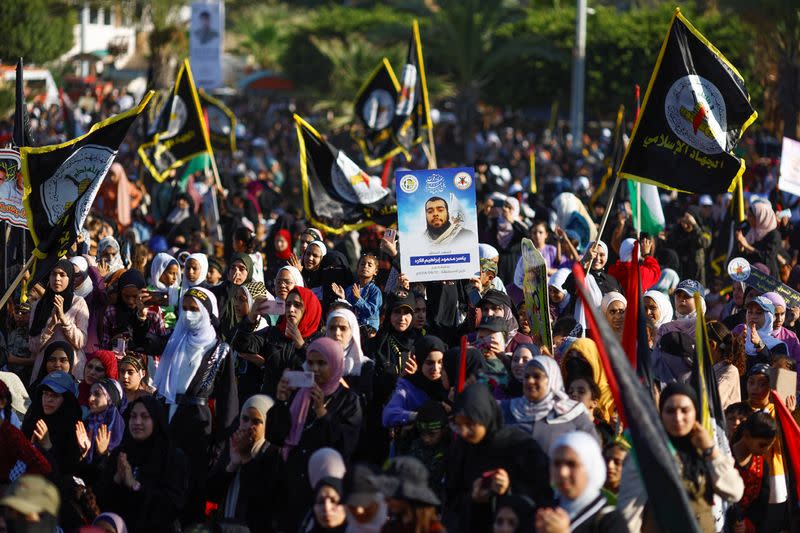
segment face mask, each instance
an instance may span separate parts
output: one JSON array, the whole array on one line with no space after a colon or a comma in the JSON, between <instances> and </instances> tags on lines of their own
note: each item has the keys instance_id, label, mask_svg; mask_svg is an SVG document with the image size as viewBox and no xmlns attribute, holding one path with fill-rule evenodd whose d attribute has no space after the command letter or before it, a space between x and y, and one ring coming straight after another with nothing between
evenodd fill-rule
<instances>
[{"instance_id":1,"label":"face mask","mask_svg":"<svg viewBox=\"0 0 800 533\"><path fill-rule=\"evenodd\" d=\"M203 317L201 311L192 311L188 310L184 312L185 319L187 326L193 329L200 325L202 321Z\"/></svg>"}]
</instances>

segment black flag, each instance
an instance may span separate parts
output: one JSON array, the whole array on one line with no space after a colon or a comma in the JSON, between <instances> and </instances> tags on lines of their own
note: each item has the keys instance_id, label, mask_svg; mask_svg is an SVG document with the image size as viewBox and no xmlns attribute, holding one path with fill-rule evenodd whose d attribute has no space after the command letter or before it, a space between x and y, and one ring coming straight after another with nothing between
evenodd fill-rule
<instances>
[{"instance_id":1,"label":"black flag","mask_svg":"<svg viewBox=\"0 0 800 533\"><path fill-rule=\"evenodd\" d=\"M620 169L620 176L675 190L698 193L721 193L733 190L734 182L744 171L745 163L732 153L743 132L757 118L742 77L732 64L695 28L676 10L660 52L647 89L639 117L636 123Z\"/></svg>"},{"instance_id":2,"label":"black flag","mask_svg":"<svg viewBox=\"0 0 800 533\"><path fill-rule=\"evenodd\" d=\"M30 127L24 93L23 63L23 59L19 58L16 68L16 94L15 111L13 129L13 143L15 147L29 146L33 145L33 141L30 131Z\"/></svg>"},{"instance_id":3,"label":"black flag","mask_svg":"<svg viewBox=\"0 0 800 533\"><path fill-rule=\"evenodd\" d=\"M340 233L359 229L377 223L385 224L396 219L397 206L392 193L382 186L381 179L367 174L343 152L331 145L308 123L297 115L294 115L299 146L303 193L306 216L314 226L331 233Z\"/></svg>"},{"instance_id":4,"label":"black flag","mask_svg":"<svg viewBox=\"0 0 800 533\"><path fill-rule=\"evenodd\" d=\"M208 94L203 89L199 89L199 96L209 134L211 144L214 149L232 153L236 151L236 141L235 132L237 121L235 114L224 103Z\"/></svg>"},{"instance_id":5,"label":"black flag","mask_svg":"<svg viewBox=\"0 0 800 533\"><path fill-rule=\"evenodd\" d=\"M149 92L136 107L94 125L87 134L58 145L38 147L24 147L20 149L23 170L25 194L23 200L28 217L28 225L36 248L33 253L36 259L32 272L32 281L35 282L49 271L49 267L67 253L79 234L97 193L130 127L147 105L153 93Z\"/></svg>"},{"instance_id":6,"label":"black flag","mask_svg":"<svg viewBox=\"0 0 800 533\"><path fill-rule=\"evenodd\" d=\"M169 110L168 120L164 111L159 113L155 126L159 129L153 133L152 139L139 147L138 152L145 166L157 181L164 181L169 175L170 171L184 164L200 153L212 153L208 133L188 60L184 60L177 76L174 88L165 108Z\"/></svg>"},{"instance_id":7,"label":"black flag","mask_svg":"<svg viewBox=\"0 0 800 533\"><path fill-rule=\"evenodd\" d=\"M355 102L355 115L363 128L363 132L354 132L354 138L362 150L365 163L369 166L377 165L403 151L402 147L398 146L393 137L393 125L400 87L388 59L384 58L358 93Z\"/></svg>"},{"instance_id":8,"label":"black flag","mask_svg":"<svg viewBox=\"0 0 800 533\"><path fill-rule=\"evenodd\" d=\"M406 159L411 160L408 152L413 146L422 142L425 128L432 128L429 110L427 90L418 23L415 19L412 26L412 33L410 37L406 62L401 75L401 88L396 107L393 128L395 141L406 153Z\"/></svg>"}]
</instances>

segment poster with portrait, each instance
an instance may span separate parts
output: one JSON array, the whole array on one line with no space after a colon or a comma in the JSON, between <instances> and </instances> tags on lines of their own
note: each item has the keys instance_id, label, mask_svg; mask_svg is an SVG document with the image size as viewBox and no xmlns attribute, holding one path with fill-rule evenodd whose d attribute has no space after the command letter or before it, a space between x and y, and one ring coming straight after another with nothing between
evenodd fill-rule
<instances>
[{"instance_id":1,"label":"poster with portrait","mask_svg":"<svg viewBox=\"0 0 800 533\"><path fill-rule=\"evenodd\" d=\"M190 60L197 88L212 89L223 86L222 58L224 41L225 15L223 2L208 1L192 3L190 30L189 34Z\"/></svg>"},{"instance_id":2,"label":"poster with portrait","mask_svg":"<svg viewBox=\"0 0 800 533\"><path fill-rule=\"evenodd\" d=\"M4 221L16 227L27 228L27 222L23 200L23 176L20 170L21 164L19 151L10 149L0 149L0 221Z\"/></svg>"},{"instance_id":3,"label":"poster with portrait","mask_svg":"<svg viewBox=\"0 0 800 533\"><path fill-rule=\"evenodd\" d=\"M474 169L470 167L423 170L399 170L395 172L398 213L398 229L401 253L401 271L413 282L465 279L479 277L478 233Z\"/></svg>"}]
</instances>

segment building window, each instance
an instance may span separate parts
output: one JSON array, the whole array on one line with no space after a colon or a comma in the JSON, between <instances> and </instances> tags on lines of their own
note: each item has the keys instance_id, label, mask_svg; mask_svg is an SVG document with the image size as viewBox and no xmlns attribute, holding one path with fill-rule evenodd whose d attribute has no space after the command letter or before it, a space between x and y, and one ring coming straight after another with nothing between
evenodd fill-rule
<instances>
[{"instance_id":1,"label":"building window","mask_svg":"<svg viewBox=\"0 0 800 533\"><path fill-rule=\"evenodd\" d=\"M103 16L104 24L108 26L112 26L112 11L109 7L109 9L105 9L103 12Z\"/></svg>"},{"instance_id":2,"label":"building window","mask_svg":"<svg viewBox=\"0 0 800 533\"><path fill-rule=\"evenodd\" d=\"M89 23L92 24L97 24L98 22L99 13L99 9L89 7Z\"/></svg>"}]
</instances>

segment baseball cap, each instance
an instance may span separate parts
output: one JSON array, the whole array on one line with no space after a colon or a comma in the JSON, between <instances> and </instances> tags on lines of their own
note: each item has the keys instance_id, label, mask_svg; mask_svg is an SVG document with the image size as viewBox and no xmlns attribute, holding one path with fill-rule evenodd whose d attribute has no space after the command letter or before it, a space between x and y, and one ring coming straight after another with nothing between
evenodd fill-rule
<instances>
[{"instance_id":1,"label":"baseball cap","mask_svg":"<svg viewBox=\"0 0 800 533\"><path fill-rule=\"evenodd\" d=\"M480 323L477 329L483 329L495 332L507 332L506 322L504 318L499 316L487 316L482 318Z\"/></svg>"},{"instance_id":2,"label":"baseball cap","mask_svg":"<svg viewBox=\"0 0 800 533\"><path fill-rule=\"evenodd\" d=\"M481 271L492 272L496 275L498 270L498 265L494 261L490 259L480 259L480 267Z\"/></svg>"},{"instance_id":3,"label":"baseball cap","mask_svg":"<svg viewBox=\"0 0 800 533\"><path fill-rule=\"evenodd\" d=\"M699 205L702 206L711 206L713 205L713 201L710 195L705 194L700 196L699 201Z\"/></svg>"},{"instance_id":4,"label":"baseball cap","mask_svg":"<svg viewBox=\"0 0 800 533\"><path fill-rule=\"evenodd\" d=\"M770 371L771 368L769 364L763 363L757 363L750 368L747 373L747 377L755 375L764 375L769 377Z\"/></svg>"},{"instance_id":5,"label":"baseball cap","mask_svg":"<svg viewBox=\"0 0 800 533\"><path fill-rule=\"evenodd\" d=\"M678 291L682 291L692 297L695 293L700 293L700 296L704 296L705 290L703 286L697 280L688 279L680 282L677 286L675 290Z\"/></svg>"},{"instance_id":6,"label":"baseball cap","mask_svg":"<svg viewBox=\"0 0 800 533\"><path fill-rule=\"evenodd\" d=\"M28 474L20 477L13 482L0 501L0 506L5 506L25 515L35 513L46 513L53 516L59 516L60 498L57 488L43 476L35 474Z\"/></svg>"},{"instance_id":7,"label":"baseball cap","mask_svg":"<svg viewBox=\"0 0 800 533\"><path fill-rule=\"evenodd\" d=\"M766 312L770 313L774 315L775 313L775 306L767 297L763 296L758 296L753 298L750 303L756 304L760 307Z\"/></svg>"},{"instance_id":8,"label":"baseball cap","mask_svg":"<svg viewBox=\"0 0 800 533\"><path fill-rule=\"evenodd\" d=\"M77 397L78 392L76 383L73 377L68 373L59 370L50 373L41 381L41 386L46 386L54 392L61 394L68 392Z\"/></svg>"}]
</instances>

